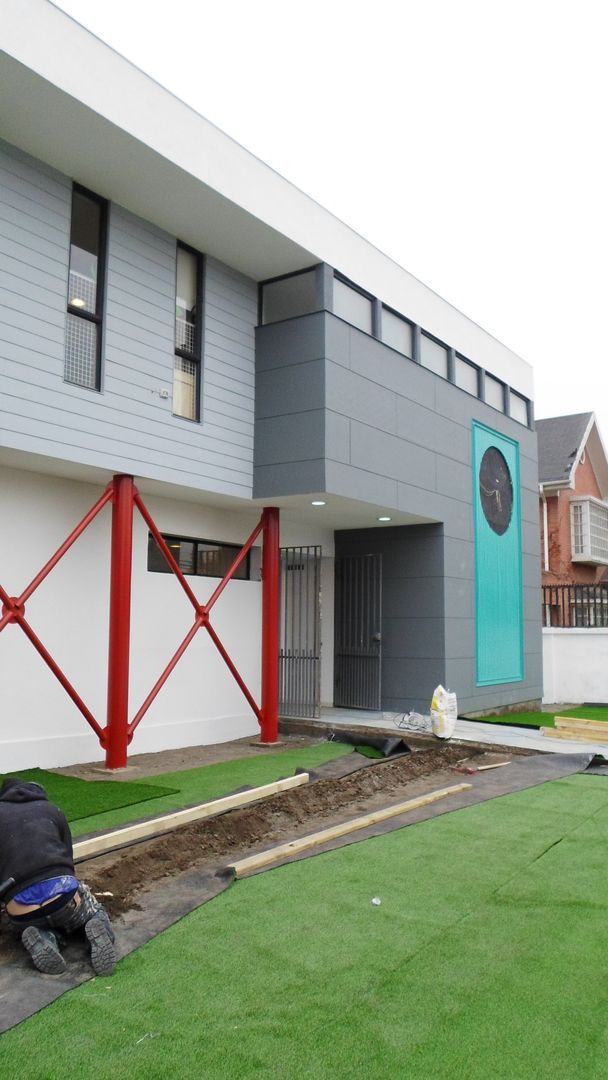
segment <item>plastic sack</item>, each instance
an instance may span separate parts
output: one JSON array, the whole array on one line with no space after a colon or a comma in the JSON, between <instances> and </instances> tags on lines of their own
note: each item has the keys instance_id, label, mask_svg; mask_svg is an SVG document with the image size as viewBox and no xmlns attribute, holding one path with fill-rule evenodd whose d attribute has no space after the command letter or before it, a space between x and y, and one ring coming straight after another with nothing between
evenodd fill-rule
<instances>
[{"instance_id":1,"label":"plastic sack","mask_svg":"<svg viewBox=\"0 0 608 1080\"><path fill-rule=\"evenodd\" d=\"M434 735L442 739L450 739L454 732L457 716L457 698L456 694L447 690L440 684L435 690L432 697L430 713L431 717L431 729Z\"/></svg>"}]
</instances>

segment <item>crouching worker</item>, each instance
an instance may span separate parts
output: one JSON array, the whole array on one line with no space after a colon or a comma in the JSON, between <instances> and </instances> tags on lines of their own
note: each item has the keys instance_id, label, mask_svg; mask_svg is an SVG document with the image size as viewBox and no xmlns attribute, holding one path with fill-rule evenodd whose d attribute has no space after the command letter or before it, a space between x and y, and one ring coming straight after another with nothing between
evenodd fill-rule
<instances>
[{"instance_id":1,"label":"crouching worker","mask_svg":"<svg viewBox=\"0 0 608 1080\"><path fill-rule=\"evenodd\" d=\"M97 975L111 975L115 966L114 936L107 913L88 888L75 877L71 832L67 821L61 810L50 802L42 785L8 777L0 788L0 883L8 883L2 898L11 927L18 935L37 969L45 974L60 974L66 970L66 963L59 949L56 931L63 935L83 929L89 944L92 967Z\"/></svg>"}]
</instances>

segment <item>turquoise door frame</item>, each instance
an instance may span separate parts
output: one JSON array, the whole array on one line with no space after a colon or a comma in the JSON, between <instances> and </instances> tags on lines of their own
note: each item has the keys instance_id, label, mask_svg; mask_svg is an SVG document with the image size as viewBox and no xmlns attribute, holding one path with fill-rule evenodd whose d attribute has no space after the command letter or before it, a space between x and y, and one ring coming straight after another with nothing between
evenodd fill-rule
<instances>
[{"instance_id":1,"label":"turquoise door frame","mask_svg":"<svg viewBox=\"0 0 608 1080\"><path fill-rule=\"evenodd\" d=\"M519 443L479 423L473 422L473 496L475 555L476 663L476 680L478 687L522 681L524 677L524 648L522 580L521 505L520 496ZM513 494L512 513L507 529L500 536L488 523L482 507L480 495L480 467L483 456L490 447L496 447L506 460L511 476Z\"/></svg>"}]
</instances>

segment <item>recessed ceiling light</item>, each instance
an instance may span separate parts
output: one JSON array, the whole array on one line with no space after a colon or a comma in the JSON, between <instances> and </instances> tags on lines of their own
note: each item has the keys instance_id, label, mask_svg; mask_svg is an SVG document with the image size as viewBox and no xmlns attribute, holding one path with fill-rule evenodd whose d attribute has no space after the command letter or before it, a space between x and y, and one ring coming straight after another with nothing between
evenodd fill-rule
<instances>
[{"instance_id":1,"label":"recessed ceiling light","mask_svg":"<svg viewBox=\"0 0 608 1080\"><path fill-rule=\"evenodd\" d=\"M379 516L377 520L380 522L388 522L392 520L390 516Z\"/></svg>"},{"instance_id":2,"label":"recessed ceiling light","mask_svg":"<svg viewBox=\"0 0 608 1080\"><path fill-rule=\"evenodd\" d=\"M313 500L311 503L312 506L325 506L326 502L322 500Z\"/></svg>"}]
</instances>

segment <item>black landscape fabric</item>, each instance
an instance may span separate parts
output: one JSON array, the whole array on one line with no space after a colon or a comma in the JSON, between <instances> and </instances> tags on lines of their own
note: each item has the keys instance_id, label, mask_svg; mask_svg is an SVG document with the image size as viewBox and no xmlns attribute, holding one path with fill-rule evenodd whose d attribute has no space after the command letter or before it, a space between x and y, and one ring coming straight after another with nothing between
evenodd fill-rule
<instances>
[{"instance_id":1,"label":"black landscape fabric","mask_svg":"<svg viewBox=\"0 0 608 1080\"><path fill-rule=\"evenodd\" d=\"M454 773L454 785L462 781L471 782L471 788L459 794L358 831L283 861L289 862L353 843L472 805L586 770L595 755L591 752L580 754L547 754L513 757L508 767L467 776ZM63 951L68 964L67 974L60 976L43 975L33 969L29 958L21 946L8 936L4 915L0 940L0 1032L7 1030L46 1006L74 987L92 978L93 973L87 960L84 942L70 940ZM227 888L233 880L233 872L225 866L212 870L189 870L166 880L140 895L140 910L130 910L113 922L116 933L118 958L122 958ZM314 779L335 777L336 761L315 769ZM350 758L358 758L362 769L383 763L353 754L339 760L343 763ZM269 869L282 864L276 862Z\"/></svg>"}]
</instances>

